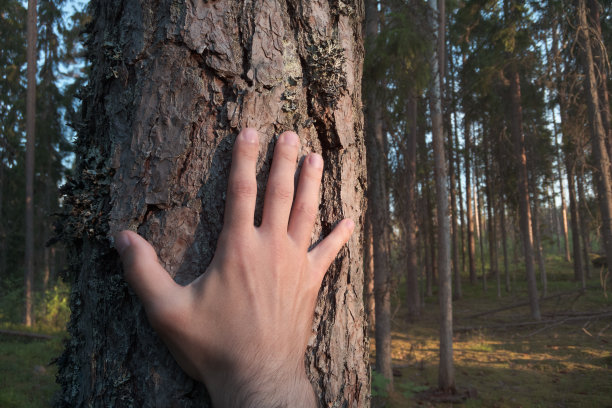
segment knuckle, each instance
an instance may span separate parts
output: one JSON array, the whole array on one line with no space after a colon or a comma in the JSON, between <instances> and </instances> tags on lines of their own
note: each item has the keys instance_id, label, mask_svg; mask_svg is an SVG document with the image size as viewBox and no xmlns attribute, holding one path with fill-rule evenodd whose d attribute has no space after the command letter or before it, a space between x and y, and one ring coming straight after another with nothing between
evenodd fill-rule
<instances>
[{"instance_id":1,"label":"knuckle","mask_svg":"<svg viewBox=\"0 0 612 408\"><path fill-rule=\"evenodd\" d=\"M269 187L271 196L276 199L284 201L288 201L293 199L293 186L289 187L283 183L272 183Z\"/></svg>"},{"instance_id":2,"label":"knuckle","mask_svg":"<svg viewBox=\"0 0 612 408\"><path fill-rule=\"evenodd\" d=\"M257 160L259 151L257 146L253 144L245 143L237 143L235 150L235 155L239 156L248 160L253 161Z\"/></svg>"},{"instance_id":3,"label":"knuckle","mask_svg":"<svg viewBox=\"0 0 612 408\"><path fill-rule=\"evenodd\" d=\"M241 197L251 198L257 195L257 186L254 181L241 179L237 179L232 181L229 186L230 194L234 196Z\"/></svg>"},{"instance_id":4,"label":"knuckle","mask_svg":"<svg viewBox=\"0 0 612 408\"><path fill-rule=\"evenodd\" d=\"M316 218L318 214L318 209L315 207L302 202L296 204L295 209L296 212L299 217L303 217L309 221L314 221Z\"/></svg>"}]
</instances>

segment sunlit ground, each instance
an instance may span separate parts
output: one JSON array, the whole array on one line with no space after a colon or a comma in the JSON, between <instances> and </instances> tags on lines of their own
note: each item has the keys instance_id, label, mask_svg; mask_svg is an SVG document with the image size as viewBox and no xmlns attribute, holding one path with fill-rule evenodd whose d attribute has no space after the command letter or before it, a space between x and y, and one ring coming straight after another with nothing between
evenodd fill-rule
<instances>
[{"instance_id":1,"label":"sunlit ground","mask_svg":"<svg viewBox=\"0 0 612 408\"><path fill-rule=\"evenodd\" d=\"M471 395L461 406L470 407L612 407L612 292L606 297L599 283L599 275L589 281L589 290L583 296L578 293L540 302L544 319L554 319L557 323L498 329L478 329L456 333L454 337L454 358L458 391L472 390ZM373 406L404 407L431 406L441 407L454 406L448 403L435 403L419 394L423 389L436 387L438 375L437 300L432 298L426 301L427 307L424 316L414 324L406 323L401 306L393 320L392 358L395 369L395 391L387 398L376 397ZM455 326L489 326L531 321L528 307L517 308L478 318L466 318L471 314L512 304L526 298L526 292L518 286L515 295L503 293L501 300L496 297L495 281L489 278L487 295L483 296L482 286L472 287L464 283L465 297L454 303ZM569 269L562 265L551 273L548 294L564 292L577 288L575 283L567 281ZM560 319L574 319L586 313L607 312L608 316L595 319L559 322ZM375 349L372 338L372 356ZM552 259L551 266L556 266Z\"/></svg>"}]
</instances>

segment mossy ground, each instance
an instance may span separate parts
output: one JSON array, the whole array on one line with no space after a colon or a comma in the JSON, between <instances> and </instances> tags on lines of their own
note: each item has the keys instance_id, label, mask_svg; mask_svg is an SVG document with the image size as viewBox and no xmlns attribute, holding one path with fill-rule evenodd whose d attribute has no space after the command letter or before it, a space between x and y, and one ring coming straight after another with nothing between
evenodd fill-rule
<instances>
[{"instance_id":1,"label":"mossy ground","mask_svg":"<svg viewBox=\"0 0 612 408\"><path fill-rule=\"evenodd\" d=\"M612 407L612 315L605 318L499 329L483 329L454 333L454 358L456 374L456 384L459 390L476 390L476 395L464 401L461 406L470 407ZM408 323L401 304L393 320L392 356L395 369L395 389L387 398L375 397L373 406L400 407L451 407L450 403L433 402L418 392L426 388L433 389L437 388L438 350L438 317L437 298L427 298L425 310L421 318L414 323ZM483 293L481 281L475 286L463 281L464 297L460 300L453 302L455 326L481 326L532 321L527 306L476 318L467 317L473 314L526 300L527 294L525 285L518 281L514 291L507 293L502 290L502 297L498 298L494 279L489 276L487 293ZM612 312L612 292L606 294L600 284L599 270L594 270L585 294L578 293L540 302L543 318L557 320L588 312ZM581 287L573 280L571 265L562 259L551 256L547 261L549 294L568 291ZM525 279L517 265L517 281ZM376 349L372 338L372 356ZM396 302L402 297L400 289Z\"/></svg>"},{"instance_id":2,"label":"mossy ground","mask_svg":"<svg viewBox=\"0 0 612 408\"><path fill-rule=\"evenodd\" d=\"M53 340L28 339L20 337L0 335L0 408L25 408L50 407L54 393L60 388L55 382L56 366L50 363L58 357L62 349L61 335L55 332ZM23 331L23 328L13 326L11 329L19 329Z\"/></svg>"}]
</instances>

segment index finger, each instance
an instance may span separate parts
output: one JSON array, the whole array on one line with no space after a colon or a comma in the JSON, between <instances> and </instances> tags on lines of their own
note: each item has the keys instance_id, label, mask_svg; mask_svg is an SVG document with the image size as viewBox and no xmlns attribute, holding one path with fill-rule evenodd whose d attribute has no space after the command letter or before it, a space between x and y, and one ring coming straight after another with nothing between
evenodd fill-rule
<instances>
[{"instance_id":1,"label":"index finger","mask_svg":"<svg viewBox=\"0 0 612 408\"><path fill-rule=\"evenodd\" d=\"M237 136L233 151L232 161L229 178L225 211L224 222L224 227L231 229L242 229L248 226L253 227L254 215L257 191L256 172L256 164L258 156L259 147L257 131L251 128L245 128Z\"/></svg>"}]
</instances>

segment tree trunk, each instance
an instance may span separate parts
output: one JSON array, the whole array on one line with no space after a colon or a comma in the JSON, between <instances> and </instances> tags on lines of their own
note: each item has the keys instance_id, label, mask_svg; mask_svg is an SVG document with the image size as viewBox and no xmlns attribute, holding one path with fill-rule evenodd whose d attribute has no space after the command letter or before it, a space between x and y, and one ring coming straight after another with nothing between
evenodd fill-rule
<instances>
[{"instance_id":1,"label":"tree trunk","mask_svg":"<svg viewBox=\"0 0 612 408\"><path fill-rule=\"evenodd\" d=\"M25 274L25 297L24 324L29 327L33 325L33 295L34 273L34 204L33 200L34 188L35 147L36 103L37 42L37 0L28 0L27 21L27 83L26 106L26 158L25 171L26 175L25 188L25 260L24 264Z\"/></svg>"},{"instance_id":2,"label":"tree trunk","mask_svg":"<svg viewBox=\"0 0 612 408\"><path fill-rule=\"evenodd\" d=\"M609 56L605 52L605 45L603 41L601 25L601 11L602 7L597 0L588 0L589 18L590 33L594 36L596 43L592 48L593 56L593 61L595 65L596 80L599 99L599 108L601 115L602 124L608 149L608 156L612 158L612 133L610 105L607 83L609 76Z\"/></svg>"},{"instance_id":3,"label":"tree trunk","mask_svg":"<svg viewBox=\"0 0 612 408\"><path fill-rule=\"evenodd\" d=\"M404 160L406 168L406 251L407 260L406 289L408 312L409 319L413 320L420 315L420 305L418 280L417 247L416 228L417 224L416 215L416 177L417 117L417 99L415 93L410 93L408 103L407 122L409 123L406 136L406 150L404 154Z\"/></svg>"},{"instance_id":4,"label":"tree trunk","mask_svg":"<svg viewBox=\"0 0 612 408\"><path fill-rule=\"evenodd\" d=\"M602 231L605 251L608 261L612 260L612 181L610 171L610 163L606 141L606 136L601 117L598 92L590 36L588 32L589 28L586 17L585 0L578 0L579 33L582 38L581 45L582 61L586 78L584 86L586 95L588 115L591 132L592 149L595 163L598 194L602 223Z\"/></svg>"},{"instance_id":5,"label":"tree trunk","mask_svg":"<svg viewBox=\"0 0 612 408\"><path fill-rule=\"evenodd\" d=\"M578 211L580 222L580 229L582 241L584 272L583 276L585 281L591 277L591 266L589 252L590 254L590 235L588 218L589 216L589 211L587 207L587 202L584 189L584 184L586 181L584 175L584 166L581 166L581 170L579 173L579 180L577 184L578 196L579 200Z\"/></svg>"},{"instance_id":6,"label":"tree trunk","mask_svg":"<svg viewBox=\"0 0 612 408\"><path fill-rule=\"evenodd\" d=\"M311 340L304 361L320 406L369 406L369 368L363 304L362 232L365 174L361 108L362 14L361 7L336 9L337 3L320 2L308 8L294 1L285 3L274 0L243 4L227 0L194 3L140 2L125 0L92 2L93 17L88 36L92 69L81 112L82 121L77 142L75 175L64 188L66 213L59 233L69 251L72 278L71 319L68 329L71 336L58 363L61 388L57 406L210 407L205 387L185 376L148 323L140 303L123 280L118 257L109 240L116 231L129 228L143 235L156 249L161 263L179 284L186 284L201 274L212 259L223 223L224 203L233 142L240 128L249 126L259 131L262 148L258 168L258 202L255 221L260 223L263 194L276 135L291 128L301 136L302 155L315 150L323 155L326 165L322 183L320 213L312 239L328 233L338 219L349 217L356 221L356 231L329 270L318 296Z\"/></svg>"},{"instance_id":7,"label":"tree trunk","mask_svg":"<svg viewBox=\"0 0 612 408\"><path fill-rule=\"evenodd\" d=\"M562 222L561 224L564 240L565 257L568 262L571 261L568 230L567 213L567 209L564 192L563 178L561 166L561 155L558 143L557 129L555 117L555 111L553 108L552 110L554 137L555 148L557 152L556 156L557 160L557 171L560 189ZM553 37L553 49L556 49L556 41Z\"/></svg>"},{"instance_id":8,"label":"tree trunk","mask_svg":"<svg viewBox=\"0 0 612 408\"><path fill-rule=\"evenodd\" d=\"M489 158L489 143L485 143L485 181L486 185L488 229L489 257L490 270L495 278L496 282L497 297L501 298L501 279L498 266L497 247L497 230L495 216L495 195L492 178L491 169L492 164Z\"/></svg>"},{"instance_id":9,"label":"tree trunk","mask_svg":"<svg viewBox=\"0 0 612 408\"><path fill-rule=\"evenodd\" d=\"M539 321L541 318L535 274L533 247L532 224L529 198L527 174L527 168L524 136L522 126L522 114L520 80L518 72L513 66L510 75L510 95L511 117L511 130L516 158L519 212L519 220L522 238L525 262L526 276L527 280L530 303L531 314L533 319Z\"/></svg>"},{"instance_id":10,"label":"tree trunk","mask_svg":"<svg viewBox=\"0 0 612 408\"><path fill-rule=\"evenodd\" d=\"M540 236L540 221L539 200L537 196L537 189L532 183L532 212L533 216L532 221L535 254L539 270L542 289L541 297L547 296L547 278L544 261L543 252Z\"/></svg>"},{"instance_id":11,"label":"tree trunk","mask_svg":"<svg viewBox=\"0 0 612 408\"><path fill-rule=\"evenodd\" d=\"M570 205L571 224L574 261L573 265L574 273L574 280L578 282L583 280L584 275L582 253L580 243L581 234L580 231L580 215L577 206L575 183L575 166L572 160L568 159L567 169L568 185L568 189Z\"/></svg>"},{"instance_id":12,"label":"tree trunk","mask_svg":"<svg viewBox=\"0 0 612 408\"><path fill-rule=\"evenodd\" d=\"M466 211L467 233L469 271L470 283L475 286L476 282L475 251L474 228L474 220L472 208L472 193L471 176L470 172L471 168L470 160L471 150L471 139L470 135L471 131L470 120L464 116L465 155L465 172L466 194Z\"/></svg>"},{"instance_id":13,"label":"tree trunk","mask_svg":"<svg viewBox=\"0 0 612 408\"><path fill-rule=\"evenodd\" d=\"M366 94L366 133L368 177L368 202L371 207L374 250L375 331L376 353L376 371L384 376L388 381L388 390L393 390L393 380L391 358L391 307L390 296L391 274L389 262L389 231L388 227L389 219L389 210L386 183L386 166L385 133L383 129L382 106L375 91ZM368 49L372 48L378 34L379 19L376 0L367 0L366 5L366 13L365 31Z\"/></svg>"},{"instance_id":14,"label":"tree trunk","mask_svg":"<svg viewBox=\"0 0 612 408\"><path fill-rule=\"evenodd\" d=\"M453 360L452 325L452 307L450 233L449 207L447 185L447 174L444 143L444 133L442 115L442 84L441 65L439 65L440 50L444 48L444 42L439 33L439 27L444 27L444 2L440 1L440 10L438 11L438 0L429 0L429 5L432 11L432 31L434 35L434 51L431 60L432 78L430 92L430 106L432 121L432 140L434 155L434 171L438 228L438 254L437 258L439 282L440 326L440 360L438 374L438 386L444 393L455 393L455 382Z\"/></svg>"},{"instance_id":15,"label":"tree trunk","mask_svg":"<svg viewBox=\"0 0 612 408\"><path fill-rule=\"evenodd\" d=\"M504 261L505 292L509 293L511 286L510 280L508 256L507 245L507 235L506 224L505 207L503 197L502 197L500 209L500 225L502 240L502 246Z\"/></svg>"},{"instance_id":16,"label":"tree trunk","mask_svg":"<svg viewBox=\"0 0 612 408\"><path fill-rule=\"evenodd\" d=\"M480 200L483 199L479 190L476 186L480 185L480 175L478 170L476 167L475 172L475 188L474 190L476 194L475 199L475 203L479 203L476 209L476 217L477 223L478 237L480 253L480 259L483 291L486 292L487 290L487 275L485 263L485 248L484 250L485 237L484 228L483 211L484 202Z\"/></svg>"}]
</instances>

